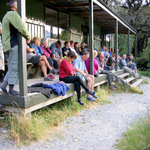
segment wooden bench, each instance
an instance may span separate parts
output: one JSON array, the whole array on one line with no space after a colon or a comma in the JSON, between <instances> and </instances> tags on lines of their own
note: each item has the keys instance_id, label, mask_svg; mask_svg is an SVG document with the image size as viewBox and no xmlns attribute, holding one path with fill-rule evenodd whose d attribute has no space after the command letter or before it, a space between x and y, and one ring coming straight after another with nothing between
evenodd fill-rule
<instances>
[{"instance_id":1,"label":"wooden bench","mask_svg":"<svg viewBox=\"0 0 150 150\"><path fill-rule=\"evenodd\" d=\"M40 69L40 66L37 64L27 63L27 78L28 76L31 71L32 67L36 67L35 71L32 76L33 79L37 74ZM5 64L6 68L8 64L6 62Z\"/></svg>"}]
</instances>

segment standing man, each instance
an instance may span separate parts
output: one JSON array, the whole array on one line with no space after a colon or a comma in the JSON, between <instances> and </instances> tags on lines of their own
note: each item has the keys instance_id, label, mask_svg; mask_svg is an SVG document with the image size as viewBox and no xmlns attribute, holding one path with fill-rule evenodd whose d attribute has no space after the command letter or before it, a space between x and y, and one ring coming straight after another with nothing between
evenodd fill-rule
<instances>
[{"instance_id":1,"label":"standing man","mask_svg":"<svg viewBox=\"0 0 150 150\"><path fill-rule=\"evenodd\" d=\"M20 94L18 92L14 90L14 86L17 82L19 78L18 73L18 40L17 33L21 33L26 39L28 44L30 41L30 37L28 32L25 26L25 24L17 12L17 0L8 0L7 3L8 8L9 8L7 13L5 15L2 22L2 37L4 52L9 52L8 63L8 70L6 74L0 90L1 95L2 94L16 95ZM9 85L9 91L8 93L6 89L7 85Z\"/></svg>"}]
</instances>

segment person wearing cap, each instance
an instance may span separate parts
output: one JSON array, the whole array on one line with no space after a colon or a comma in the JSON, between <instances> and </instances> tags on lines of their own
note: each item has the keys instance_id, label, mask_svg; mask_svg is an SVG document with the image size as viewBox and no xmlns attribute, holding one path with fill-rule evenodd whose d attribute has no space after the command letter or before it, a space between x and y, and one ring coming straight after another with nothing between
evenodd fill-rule
<instances>
[{"instance_id":1,"label":"person wearing cap","mask_svg":"<svg viewBox=\"0 0 150 150\"><path fill-rule=\"evenodd\" d=\"M84 49L81 53L81 56L77 57L78 58L74 60L73 63L74 69L75 67L76 75L77 75L82 78L82 79L87 81L87 88L91 90L92 91L94 91L94 77L95 76L88 74L88 72L86 68L85 63L84 61L88 59L89 55L89 53L85 50ZM87 99L88 100L95 101L97 100L93 98L97 98L99 97L95 95L95 94L91 96L91 95L88 94Z\"/></svg>"},{"instance_id":2,"label":"person wearing cap","mask_svg":"<svg viewBox=\"0 0 150 150\"><path fill-rule=\"evenodd\" d=\"M9 8L7 12L3 18L2 23L2 36L3 46L4 52L9 52L8 63L8 70L6 74L0 90L1 95L2 94L16 95L20 94L16 91L14 90L14 86L17 82L19 78L18 71L18 39L17 34L20 33L21 33L22 36L26 38L28 44L30 41L30 37L25 24L17 12L17 0L8 0L7 3L8 8ZM9 94L6 89L7 85L9 85Z\"/></svg>"}]
</instances>

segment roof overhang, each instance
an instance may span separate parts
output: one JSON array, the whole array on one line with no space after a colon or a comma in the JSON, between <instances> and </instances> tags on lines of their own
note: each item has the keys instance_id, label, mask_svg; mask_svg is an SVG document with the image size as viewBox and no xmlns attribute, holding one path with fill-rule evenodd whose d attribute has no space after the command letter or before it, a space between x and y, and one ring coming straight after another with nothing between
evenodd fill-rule
<instances>
[{"instance_id":1,"label":"roof overhang","mask_svg":"<svg viewBox=\"0 0 150 150\"><path fill-rule=\"evenodd\" d=\"M118 30L119 34L127 34L129 29L131 32L129 33L133 34L136 34L137 32L134 28L129 25L128 23L115 13L103 2L99 0L93 0L93 5L94 19L94 23L99 26L100 26L104 29L108 30L110 34L111 33L115 33L115 22L117 19L118 23ZM38 0L40 1L47 2L51 3L51 4L55 9L59 9L69 14L73 14L79 17L81 17L87 22L89 22L89 1L87 0L50 0Z\"/></svg>"}]
</instances>

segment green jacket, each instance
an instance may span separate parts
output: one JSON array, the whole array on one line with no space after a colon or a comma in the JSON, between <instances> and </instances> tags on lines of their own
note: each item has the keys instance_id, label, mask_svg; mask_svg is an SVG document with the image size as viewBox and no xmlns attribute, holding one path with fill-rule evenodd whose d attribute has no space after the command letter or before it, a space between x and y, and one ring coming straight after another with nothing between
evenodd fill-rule
<instances>
[{"instance_id":1,"label":"green jacket","mask_svg":"<svg viewBox=\"0 0 150 150\"><path fill-rule=\"evenodd\" d=\"M28 41L30 38L30 37L25 25L25 24L22 20L18 13L17 12L10 9L9 9L7 13L5 15L2 21L2 39L4 52L8 51L15 46L18 45L18 39L17 34L18 32L22 34L22 36L24 36Z\"/></svg>"}]
</instances>

